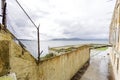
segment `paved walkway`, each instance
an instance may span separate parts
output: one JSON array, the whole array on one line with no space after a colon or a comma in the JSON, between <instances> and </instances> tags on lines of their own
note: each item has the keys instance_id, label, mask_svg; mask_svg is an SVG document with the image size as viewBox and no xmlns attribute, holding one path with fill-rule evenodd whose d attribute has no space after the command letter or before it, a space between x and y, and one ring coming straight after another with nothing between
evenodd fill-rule
<instances>
[{"instance_id":1,"label":"paved walkway","mask_svg":"<svg viewBox=\"0 0 120 80\"><path fill-rule=\"evenodd\" d=\"M96 50L91 51L91 54L90 65L87 70L83 76L80 80L108 80L108 74L109 76L108 67L109 59L109 55L106 55L109 53L109 49L105 50L107 51L94 51Z\"/></svg>"}]
</instances>

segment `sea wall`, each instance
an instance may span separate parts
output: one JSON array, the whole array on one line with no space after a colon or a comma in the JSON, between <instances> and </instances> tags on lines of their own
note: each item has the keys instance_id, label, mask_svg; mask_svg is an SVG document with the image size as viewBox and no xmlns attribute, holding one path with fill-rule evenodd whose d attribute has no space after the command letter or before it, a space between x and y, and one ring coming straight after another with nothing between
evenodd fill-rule
<instances>
[{"instance_id":1,"label":"sea wall","mask_svg":"<svg viewBox=\"0 0 120 80\"><path fill-rule=\"evenodd\" d=\"M20 45L15 42L10 34L3 31L4 32L0 32L0 76L5 75L11 73L15 73L17 80L70 80L79 69L88 61L90 57L89 46L87 45L82 45L75 50L73 51L67 52L64 54L59 55L48 59L42 60L41 60L39 64L37 64L37 60L25 49L20 46Z\"/></svg>"}]
</instances>

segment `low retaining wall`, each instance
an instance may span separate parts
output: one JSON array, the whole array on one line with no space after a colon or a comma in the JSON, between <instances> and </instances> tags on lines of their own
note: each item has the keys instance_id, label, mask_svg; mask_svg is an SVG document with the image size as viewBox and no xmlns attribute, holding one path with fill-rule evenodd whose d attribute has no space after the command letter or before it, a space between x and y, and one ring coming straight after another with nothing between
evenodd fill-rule
<instances>
[{"instance_id":1,"label":"low retaining wall","mask_svg":"<svg viewBox=\"0 0 120 80\"><path fill-rule=\"evenodd\" d=\"M70 80L79 69L88 61L90 57L89 46L85 45L84 45L80 47L76 50L62 55L58 56L55 57L47 60L42 61L39 66L39 79L42 80Z\"/></svg>"},{"instance_id":2,"label":"low retaining wall","mask_svg":"<svg viewBox=\"0 0 120 80\"><path fill-rule=\"evenodd\" d=\"M1 65L1 63L6 63L6 61L9 65L9 69L10 70L4 69L8 71L7 72L11 73L15 73L17 77L18 80L70 80L79 69L88 61L90 57L89 46L85 45L79 47L75 50L61 55L57 56L54 57L49 59L43 60L37 66L36 59L32 56L31 56L29 52L26 50L25 50L20 46L13 41L15 40L10 39L6 41L5 35L6 37L6 34L2 34L0 33L2 40L0 40L1 43L6 42L4 43L8 42L9 45L6 45L8 44L2 46L2 44L0 44L0 73L1 74L3 73L1 69L5 68L5 66ZM5 55L4 54L10 55L8 57L6 56L1 56L1 55ZM7 74L5 70L5 73ZM4 39L5 37L5 40ZM8 47L5 47L6 46ZM6 49L3 49L4 48Z\"/></svg>"}]
</instances>

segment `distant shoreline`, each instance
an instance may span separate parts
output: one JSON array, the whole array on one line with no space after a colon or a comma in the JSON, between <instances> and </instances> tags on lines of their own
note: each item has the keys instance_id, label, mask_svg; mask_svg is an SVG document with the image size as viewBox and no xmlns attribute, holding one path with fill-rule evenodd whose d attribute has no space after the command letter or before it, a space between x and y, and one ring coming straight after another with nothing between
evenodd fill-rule
<instances>
[{"instance_id":1,"label":"distant shoreline","mask_svg":"<svg viewBox=\"0 0 120 80\"><path fill-rule=\"evenodd\" d=\"M110 41L107 39L52 39L50 40L39 40L42 41ZM18 40L27 41L36 41L38 40L26 39L20 39Z\"/></svg>"}]
</instances>

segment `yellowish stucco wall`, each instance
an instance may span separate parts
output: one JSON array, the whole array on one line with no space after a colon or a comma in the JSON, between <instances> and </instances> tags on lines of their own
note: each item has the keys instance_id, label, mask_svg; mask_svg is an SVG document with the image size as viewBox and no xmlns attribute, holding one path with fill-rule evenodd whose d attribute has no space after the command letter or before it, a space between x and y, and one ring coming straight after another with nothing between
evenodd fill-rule
<instances>
[{"instance_id":1,"label":"yellowish stucco wall","mask_svg":"<svg viewBox=\"0 0 120 80\"><path fill-rule=\"evenodd\" d=\"M41 80L70 80L79 69L88 61L90 56L89 55L89 46L82 46L80 47L75 51L61 55L54 58L42 61L39 66L39 75L40 73L39 78Z\"/></svg>"},{"instance_id":2,"label":"yellowish stucco wall","mask_svg":"<svg viewBox=\"0 0 120 80\"><path fill-rule=\"evenodd\" d=\"M6 35L6 33L0 33L0 41L6 41L10 44L4 46L8 46L8 49L6 48L5 52L7 49L9 53L7 53L9 56L8 60L9 62L10 68L9 72L11 73L15 73L17 77L18 80L70 80L75 73L88 61L90 57L89 52L89 46L85 45L84 45L80 47L76 50L68 53L57 56L49 59L43 60L37 66L36 59L32 56L31 56L29 52L26 50L22 48L17 44L12 39L10 35ZM3 61L1 60L1 61L0 65ZM1 51L0 54L3 54ZM7 39L8 37L8 41ZM1 43L0 45L1 47ZM1 69L1 66L0 68ZM0 72L1 74L1 71ZM1 59L1 57L0 58Z\"/></svg>"},{"instance_id":3,"label":"yellowish stucco wall","mask_svg":"<svg viewBox=\"0 0 120 80\"><path fill-rule=\"evenodd\" d=\"M116 80L120 80L120 0L116 0L116 2L113 15L112 20L110 27L110 34L109 39L111 46L112 44L110 55L110 60L112 65L113 73L115 75L113 75L115 79Z\"/></svg>"},{"instance_id":4,"label":"yellowish stucco wall","mask_svg":"<svg viewBox=\"0 0 120 80\"><path fill-rule=\"evenodd\" d=\"M22 55L20 54L22 53L21 50L22 50L19 45L14 44L14 41L11 45L11 47L12 51L9 51L13 53L10 53L10 60L11 72L15 72L18 77L16 77L20 80L27 80L24 78L28 78L30 80L70 80L79 69L88 61L90 56L89 55L89 46L82 46L78 49L77 50L70 53L62 54L64 55L57 56L53 58L41 61L39 65L37 66L36 62L35 62L34 58L31 57L27 52Z\"/></svg>"},{"instance_id":5,"label":"yellowish stucco wall","mask_svg":"<svg viewBox=\"0 0 120 80\"><path fill-rule=\"evenodd\" d=\"M19 44L15 43L15 42L12 38L12 36L8 33L7 33L4 31L0 31L0 55L4 55L2 56L0 56L0 73L1 75L6 74L9 72L11 73L15 73L16 75L18 80L38 80L37 74L38 76L37 71L38 67L36 63L36 59L26 50L22 48ZM5 63L6 60L9 64L9 70L4 69L6 65L4 66L3 66Z\"/></svg>"},{"instance_id":6,"label":"yellowish stucco wall","mask_svg":"<svg viewBox=\"0 0 120 80\"><path fill-rule=\"evenodd\" d=\"M15 41L11 41L10 50L10 63L11 71L9 72L15 72L17 76L18 79L21 80L28 80L26 79L31 80L37 80L38 77L36 76L38 75L37 72L38 71L37 68L36 60L31 56L29 52L24 50L18 45L15 43L13 42ZM22 49L23 50L23 54L22 51Z\"/></svg>"},{"instance_id":7,"label":"yellowish stucco wall","mask_svg":"<svg viewBox=\"0 0 120 80\"><path fill-rule=\"evenodd\" d=\"M9 41L3 40L1 40L0 43L0 73L1 71L0 76L1 76L9 72Z\"/></svg>"}]
</instances>

